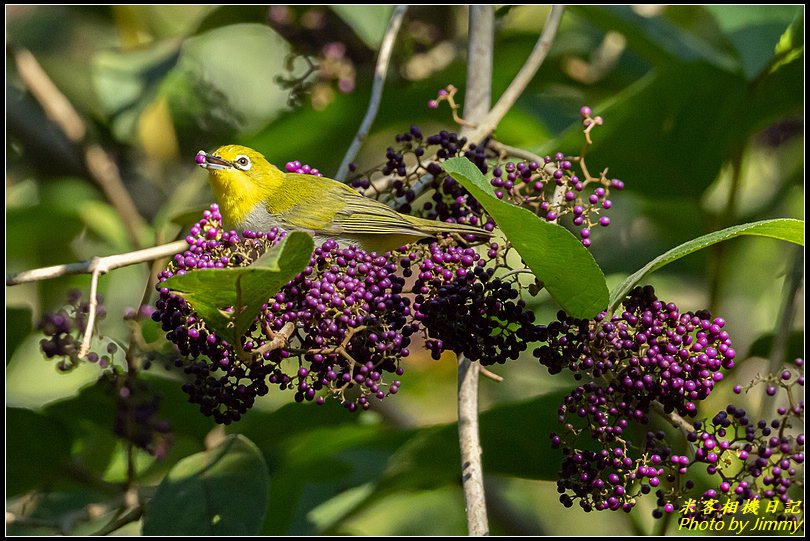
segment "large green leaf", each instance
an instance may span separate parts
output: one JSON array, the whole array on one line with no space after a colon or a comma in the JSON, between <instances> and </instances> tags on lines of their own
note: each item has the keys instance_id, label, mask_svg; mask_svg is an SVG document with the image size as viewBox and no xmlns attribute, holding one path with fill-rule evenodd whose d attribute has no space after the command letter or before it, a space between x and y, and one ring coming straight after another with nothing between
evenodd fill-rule
<instances>
[{"instance_id":1,"label":"large green leaf","mask_svg":"<svg viewBox=\"0 0 810 541\"><path fill-rule=\"evenodd\" d=\"M705 61L727 70L734 71L738 66L738 61L733 56L700 35L685 31L663 16L644 16L631 6L578 5L571 6L572 12L584 15L591 24L599 27L606 32L620 32L627 40L630 49L659 66L697 61Z\"/></svg>"},{"instance_id":2,"label":"large green leaf","mask_svg":"<svg viewBox=\"0 0 810 541\"><path fill-rule=\"evenodd\" d=\"M69 461L71 437L65 426L53 418L26 409L6 408L6 490L7 498L52 482L59 470Z\"/></svg>"},{"instance_id":3,"label":"large green leaf","mask_svg":"<svg viewBox=\"0 0 810 541\"><path fill-rule=\"evenodd\" d=\"M452 158L443 163L444 170L463 185L486 209L532 271L544 283L545 288L554 299L568 314L578 318L591 318L607 306L608 292L603 273L588 250L564 227L547 222L528 210L500 200L494 194L493 188L477 167L465 158Z\"/></svg>"},{"instance_id":4,"label":"large green leaf","mask_svg":"<svg viewBox=\"0 0 810 541\"><path fill-rule=\"evenodd\" d=\"M324 523L311 517L310 511L341 495L347 488L361 486L374 481L385 469L390 456L409 434L395 429L384 423L375 423L373 414L351 415L335 400L329 400L322 406L291 403L272 412L253 410L238 423L228 426L227 431L243 434L256 443L262 451L273 479L268 508L273 510L266 515L261 535L309 535L323 533Z\"/></svg>"},{"instance_id":5,"label":"large green leaf","mask_svg":"<svg viewBox=\"0 0 810 541\"><path fill-rule=\"evenodd\" d=\"M165 281L162 285L185 299L203 319L207 327L218 335L236 343L237 339L245 334L258 315L264 303L307 266L314 248L312 237L307 233L296 231L289 234L249 267L218 269L205 269L174 276Z\"/></svg>"},{"instance_id":6,"label":"large green leaf","mask_svg":"<svg viewBox=\"0 0 810 541\"><path fill-rule=\"evenodd\" d=\"M292 447L286 453L302 455L297 461L306 468L291 477L289 487L297 490L284 495L296 494L315 503L323 501L324 492L330 490L335 500L333 486L342 481L344 487L357 487L356 494L348 501L341 501L330 522L338 524L391 494L423 490L432 490L459 484L461 473L457 422L395 432L382 429L369 433L361 439L354 435L361 427L345 427L341 431L325 428L297 443L303 449L313 451L316 457L305 456ZM550 451L549 432L556 423L557 410L566 391L559 391L521 402L499 406L482 413L480 417L480 433L483 469L486 473L527 479L556 480L560 465L559 456L546 457ZM330 453L335 455L330 462L341 469L330 469L329 478L317 483L314 478L309 479L310 491L301 486L301 478L313 477L313 465L324 463ZM346 435L355 444L363 441L378 454L373 456L367 451L372 472L363 467L358 469L357 458L363 451L346 447ZM287 498L281 506L301 509L303 502ZM313 530L301 530L300 520L285 533L307 533ZM373 485L362 487L363 477L357 473L374 474L369 480ZM290 466L285 462L279 474L285 476L291 475L283 470ZM387 463L378 463L387 451ZM328 473L322 470L316 470L322 477ZM274 488L280 487L274 476ZM315 441L328 442L316 446ZM332 436L337 439L333 449ZM311 489L316 487L318 492L312 494ZM284 533L280 528L273 533Z\"/></svg>"},{"instance_id":7,"label":"large green leaf","mask_svg":"<svg viewBox=\"0 0 810 541\"><path fill-rule=\"evenodd\" d=\"M223 442L208 451L192 455L178 462L159 486L144 514L143 534L153 536L180 535L254 535L258 532L266 512L269 478L267 466L258 448L248 439L239 435L227 437Z\"/></svg>"},{"instance_id":8,"label":"large green leaf","mask_svg":"<svg viewBox=\"0 0 810 541\"><path fill-rule=\"evenodd\" d=\"M751 235L775 238L804 246L804 222L796 219L774 219L734 226L702 236L682 244L666 252L653 260L616 286L611 292L609 305L610 309L615 308L633 287L649 274L662 267L687 255L717 243L744 235Z\"/></svg>"},{"instance_id":9,"label":"large green leaf","mask_svg":"<svg viewBox=\"0 0 810 541\"><path fill-rule=\"evenodd\" d=\"M57 359L47 359L41 351L39 343L44 336L40 333L35 333L28 336L13 353L6 370L6 406L34 409L39 409L51 403L61 401L77 395L84 388L94 384L99 378L101 371L98 366L88 362L83 362L75 369L66 373L59 372L56 367ZM92 349L98 352L98 347Z\"/></svg>"},{"instance_id":10,"label":"large green leaf","mask_svg":"<svg viewBox=\"0 0 810 541\"><path fill-rule=\"evenodd\" d=\"M32 312L30 307L22 307L6 306L6 366L10 362L11 356L24 339L30 332L32 328Z\"/></svg>"},{"instance_id":11,"label":"large green leaf","mask_svg":"<svg viewBox=\"0 0 810 541\"><path fill-rule=\"evenodd\" d=\"M744 77L701 62L671 64L654 71L595 109L604 119L604 124L592 132L593 146L588 150L587 163L592 170L601 170L608 166L610 175L622 179L628 190L637 191L656 198L699 197L715 178L733 150L739 147L750 135L728 127L736 126L750 115L758 116L757 111L751 111L747 102L747 84ZM576 125L559 138L541 149L541 155L562 151L567 154L578 155L584 143L581 125Z\"/></svg>"},{"instance_id":12,"label":"large green leaf","mask_svg":"<svg viewBox=\"0 0 810 541\"><path fill-rule=\"evenodd\" d=\"M778 63L776 67L765 76L758 79L749 86L749 93L746 101L745 128L744 133L753 134L765 128L770 124L790 114L798 115L803 112L804 100L804 58L803 47L785 54L783 59Z\"/></svg>"},{"instance_id":13,"label":"large green leaf","mask_svg":"<svg viewBox=\"0 0 810 541\"><path fill-rule=\"evenodd\" d=\"M290 45L266 24L240 23L216 28L189 38L183 42L178 62L161 84L160 95L167 100L179 139L181 151L193 150L212 145L212 141L223 143L222 139L257 130L287 108L287 93L274 79L285 71L285 58L290 52Z\"/></svg>"}]
</instances>

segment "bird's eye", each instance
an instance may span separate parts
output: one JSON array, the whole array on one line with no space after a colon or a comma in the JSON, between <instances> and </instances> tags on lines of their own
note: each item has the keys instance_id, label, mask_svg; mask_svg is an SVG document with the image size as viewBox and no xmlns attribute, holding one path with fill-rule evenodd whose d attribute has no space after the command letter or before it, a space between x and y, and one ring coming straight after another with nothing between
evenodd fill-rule
<instances>
[{"instance_id":1,"label":"bird's eye","mask_svg":"<svg viewBox=\"0 0 810 541\"><path fill-rule=\"evenodd\" d=\"M245 170L249 170L251 166L251 162L249 158L243 155L239 155L233 163L240 169Z\"/></svg>"}]
</instances>

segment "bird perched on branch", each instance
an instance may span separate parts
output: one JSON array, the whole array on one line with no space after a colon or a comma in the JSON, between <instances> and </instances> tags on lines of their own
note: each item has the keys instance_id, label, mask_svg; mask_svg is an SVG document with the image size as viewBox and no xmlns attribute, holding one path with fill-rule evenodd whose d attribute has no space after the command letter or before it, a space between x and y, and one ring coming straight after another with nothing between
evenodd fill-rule
<instances>
[{"instance_id":1,"label":"bird perched on branch","mask_svg":"<svg viewBox=\"0 0 810 541\"><path fill-rule=\"evenodd\" d=\"M364 196L347 185L329 178L311 175L284 172L268 162L262 154L250 148L238 145L225 145L210 153L199 151L196 157L196 163L207 170L212 188L226 226L241 229L265 232L274 227L284 230L301 230L311 233L319 243L331 237L343 245L355 245L367 251L381 252L439 234L474 235L479 238L487 238L492 234L484 229L462 224L447 223L420 218L399 213L381 202Z\"/></svg>"}]
</instances>

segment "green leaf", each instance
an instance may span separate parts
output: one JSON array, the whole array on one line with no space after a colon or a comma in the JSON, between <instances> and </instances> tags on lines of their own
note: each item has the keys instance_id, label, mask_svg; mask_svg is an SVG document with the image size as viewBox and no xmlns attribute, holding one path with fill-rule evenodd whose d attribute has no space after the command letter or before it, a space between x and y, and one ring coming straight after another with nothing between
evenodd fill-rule
<instances>
[{"instance_id":1,"label":"green leaf","mask_svg":"<svg viewBox=\"0 0 810 541\"><path fill-rule=\"evenodd\" d=\"M630 6L610 6L578 5L571 7L572 11L584 15L590 23L601 28L605 31L619 32L626 38L630 49L647 58L652 62L661 66L696 61L705 61L727 70L733 71L737 69L738 63L732 56L696 34L684 31L662 16L643 16Z\"/></svg>"},{"instance_id":2,"label":"green leaf","mask_svg":"<svg viewBox=\"0 0 810 541\"><path fill-rule=\"evenodd\" d=\"M39 342L45 336L41 333L36 333L28 336L13 353L6 371L6 406L33 409L39 409L48 404L70 398L77 395L84 388L94 384L101 374L100 368L92 363L83 362L71 372L61 373L56 369L56 359L47 359L40 349Z\"/></svg>"},{"instance_id":3,"label":"green leaf","mask_svg":"<svg viewBox=\"0 0 810 541\"><path fill-rule=\"evenodd\" d=\"M352 28L357 35L369 48L376 50L380 46L393 11L393 6L379 5L367 5L363 6L353 5L330 5L331 9Z\"/></svg>"},{"instance_id":4,"label":"green leaf","mask_svg":"<svg viewBox=\"0 0 810 541\"><path fill-rule=\"evenodd\" d=\"M30 307L22 307L6 306L6 366L10 362L11 356L24 339L32 331L32 312Z\"/></svg>"},{"instance_id":5,"label":"green leaf","mask_svg":"<svg viewBox=\"0 0 810 541\"><path fill-rule=\"evenodd\" d=\"M294 469L291 474L289 462L280 466L279 476L288 476L299 485L285 486L284 498L277 503L281 506L296 507L299 513L307 513L306 518L312 520L310 509L302 500L307 497L315 504L319 504L327 491L332 488L331 482L341 482L344 493L347 487L358 487L352 498L340 502L340 509L332 519L337 524L391 495L423 490L433 491L445 486L453 486L458 483L461 470L457 422L393 432L381 429L364 442L364 450L357 448L333 449L332 437L336 436L338 448L344 446L340 433L334 429L324 429L310 437L294 443L302 450L283 442L288 455L300 456L301 473ZM561 455L549 454L548 432L557 421L557 410L567 390L561 390L517 403L502 405L481 413L480 428L483 468L486 473L528 479L552 481L558 478ZM387 463L381 472L373 471L373 489L359 485L366 479L330 469L330 479L322 479L327 473L319 470L322 480L316 484L318 490L313 494L303 491L297 501L289 496L296 494L292 489L301 490L301 480L313 476L314 465L323 463L332 453L330 464L337 466L345 459L356 469L359 453L369 454L371 449L387 452ZM277 526L271 533L302 535L313 532L293 525L287 530ZM370 457L367 462L375 468L380 457ZM279 488L278 478L274 478L274 487ZM316 456L303 456L304 450ZM346 431L349 435L360 426ZM368 474L367 467L362 467L363 473ZM319 447L315 442L323 442Z\"/></svg>"},{"instance_id":6,"label":"green leaf","mask_svg":"<svg viewBox=\"0 0 810 541\"><path fill-rule=\"evenodd\" d=\"M587 162L591 170L601 170L608 166L610 175L624 180L627 190L656 198L699 197L714 180L731 153L746 141L750 135L746 130L728 129L729 124L735 126L751 117L760 118L760 111L752 109L747 97L748 87L744 77L704 63L673 63L652 71L594 110L604 118L604 124L590 133L594 143L587 152ZM559 151L571 155L579 155L584 142L581 123L577 123L560 137L539 150L541 156ZM711 84L697 84L701 81L711 81Z\"/></svg>"},{"instance_id":7,"label":"green leaf","mask_svg":"<svg viewBox=\"0 0 810 541\"><path fill-rule=\"evenodd\" d=\"M677 246L651 261L639 270L625 279L611 291L609 308L614 309L634 286L650 273L670 263L699 250L723 241L735 238L742 235L751 235L775 238L804 246L804 222L796 219L774 219L734 226L702 236Z\"/></svg>"},{"instance_id":8,"label":"green leaf","mask_svg":"<svg viewBox=\"0 0 810 541\"><path fill-rule=\"evenodd\" d=\"M486 209L538 279L542 281L550 295L569 315L579 318L590 318L605 308L609 297L604 275L589 251L564 227L547 222L528 210L505 202L495 197L493 188L476 166L465 158L451 158L443 163L444 170L464 186Z\"/></svg>"},{"instance_id":9,"label":"green leaf","mask_svg":"<svg viewBox=\"0 0 810 541\"><path fill-rule=\"evenodd\" d=\"M744 133L752 134L768 127L769 124L779 120L789 114L802 115L804 103L804 58L803 49L799 49L793 54L787 54L779 61L767 75L757 80L756 84L752 84L746 102L746 107L754 114L746 115Z\"/></svg>"},{"instance_id":10,"label":"green leaf","mask_svg":"<svg viewBox=\"0 0 810 541\"><path fill-rule=\"evenodd\" d=\"M110 205L105 202L99 201L89 200L77 204L77 210L78 214L88 228L111 246L124 251L131 248L129 237L125 226L120 214Z\"/></svg>"},{"instance_id":11,"label":"green leaf","mask_svg":"<svg viewBox=\"0 0 810 541\"><path fill-rule=\"evenodd\" d=\"M249 267L200 270L174 276L164 282L163 286L185 299L204 321L207 327L221 337L234 341L244 335L258 316L263 304L306 267L314 250L314 242L309 234L296 231L289 234ZM232 306L232 311L225 311Z\"/></svg>"},{"instance_id":12,"label":"green leaf","mask_svg":"<svg viewBox=\"0 0 810 541\"><path fill-rule=\"evenodd\" d=\"M704 8L714 15L717 24L736 51L745 75L749 80L754 78L771 62L781 37L795 16L802 9L797 6L776 6L772 5L748 6L714 5Z\"/></svg>"},{"instance_id":13,"label":"green leaf","mask_svg":"<svg viewBox=\"0 0 810 541\"><path fill-rule=\"evenodd\" d=\"M288 93L275 80L278 75L285 73L285 59L291 50L289 44L278 34L265 24L239 23L216 28L189 38L183 42L178 62L161 84L159 95L167 100L178 136L181 150L191 150L211 146L210 142L257 130L278 116L287 106Z\"/></svg>"},{"instance_id":14,"label":"green leaf","mask_svg":"<svg viewBox=\"0 0 810 541\"><path fill-rule=\"evenodd\" d=\"M803 330L797 330L789 333L786 339L786 344L784 344L785 358L789 360L800 358L804 358L805 337ZM759 337L751 344L746 357L755 357L769 358L772 354L775 336L774 333L768 333Z\"/></svg>"},{"instance_id":15,"label":"green leaf","mask_svg":"<svg viewBox=\"0 0 810 541\"><path fill-rule=\"evenodd\" d=\"M51 482L70 457L70 433L62 423L50 417L26 409L6 408L6 432L7 436L6 455L6 489L8 498Z\"/></svg>"},{"instance_id":16,"label":"green leaf","mask_svg":"<svg viewBox=\"0 0 810 541\"><path fill-rule=\"evenodd\" d=\"M267 21L268 11L267 6L261 5L225 5L221 6L212 7L199 24L196 33L200 34L213 29L241 23L259 23L263 24Z\"/></svg>"},{"instance_id":17,"label":"green leaf","mask_svg":"<svg viewBox=\"0 0 810 541\"><path fill-rule=\"evenodd\" d=\"M258 448L248 439L239 435L229 436L221 443L210 450L192 455L178 462L158 487L154 497L144 512L143 534L152 536L181 535L254 535L258 532L266 512L269 478L267 466Z\"/></svg>"}]
</instances>

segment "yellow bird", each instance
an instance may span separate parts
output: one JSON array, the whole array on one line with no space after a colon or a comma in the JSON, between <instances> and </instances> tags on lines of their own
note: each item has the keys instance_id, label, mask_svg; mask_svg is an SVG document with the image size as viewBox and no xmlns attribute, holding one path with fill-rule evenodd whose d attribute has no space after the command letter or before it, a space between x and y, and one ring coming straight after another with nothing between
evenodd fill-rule
<instances>
[{"instance_id":1,"label":"yellow bird","mask_svg":"<svg viewBox=\"0 0 810 541\"><path fill-rule=\"evenodd\" d=\"M202 150L197 153L196 163L208 171L210 182L226 227L264 232L274 227L284 230L302 230L314 235L317 244L331 237L343 245L355 245L365 250L382 252L442 233L470 234L483 238L491 236L490 232L473 226L428 220L399 213L381 202L364 196L347 185L329 178L303 174L286 173L269 163L261 153L250 148L238 145L224 145L209 154Z\"/></svg>"}]
</instances>

